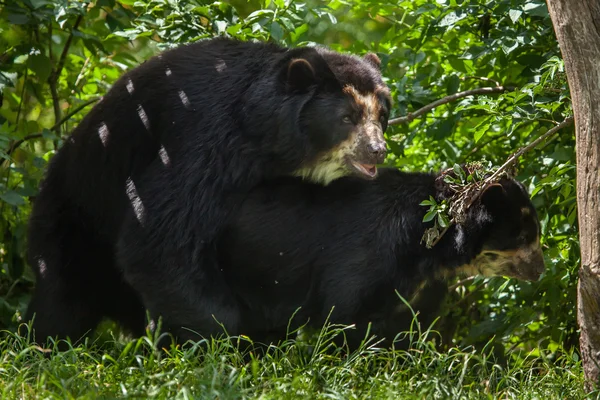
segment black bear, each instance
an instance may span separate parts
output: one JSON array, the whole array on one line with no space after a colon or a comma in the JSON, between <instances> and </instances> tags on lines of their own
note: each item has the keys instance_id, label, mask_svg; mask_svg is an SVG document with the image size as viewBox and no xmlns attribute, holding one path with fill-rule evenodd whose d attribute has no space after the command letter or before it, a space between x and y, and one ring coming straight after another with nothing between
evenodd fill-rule
<instances>
[{"instance_id":1,"label":"black bear","mask_svg":"<svg viewBox=\"0 0 600 400\"><path fill-rule=\"evenodd\" d=\"M443 284L446 278L460 274L502 275L529 280L536 280L544 270L544 262L539 240L540 226L536 212L523 185L514 179L503 178L499 183L489 187L469 209L464 223L452 226L430 250L420 242L428 225L422 221L427 209L419 203L433 195L439 202L448 194L447 186L438 174L408 173L382 168L377 179L369 182L348 178L340 179L325 187L287 178L263 184L251 191L238 213L225 230L218 243L218 261L223 281L227 282L228 294L236 305L240 318L238 325L227 334L244 334L259 342L285 338L287 327L294 329L308 322L313 327L321 326L330 313L329 322L357 326L355 331L346 331L349 346L354 349L364 337L368 322L372 323L371 331L388 346L400 331L407 330L412 320L412 313L397 296L396 291L406 299L416 299L415 308L426 318L434 317L444 297ZM199 307L212 308L212 299L198 294L196 301ZM425 287L429 295L418 297ZM296 311L292 323L288 326L290 318ZM212 333L209 328L200 334Z\"/></svg>"},{"instance_id":2,"label":"black bear","mask_svg":"<svg viewBox=\"0 0 600 400\"><path fill-rule=\"evenodd\" d=\"M28 256L37 278L36 288L25 318L35 317L33 325L37 341L56 336L75 340L94 328L103 317L113 318L135 334L142 334L145 326L144 305L155 315L164 315L166 326L176 334L181 323L203 321L216 311L224 318L230 304L227 290L214 262L214 239L249 189L262 181L281 176L296 176L325 185L344 175L356 175L372 180L385 156L384 136L390 107L389 91L382 80L377 56L370 54L360 58L320 48L283 48L272 44L243 42L222 38L187 45L162 53L122 76L79 125L51 161L30 218ZM198 296L213 297L212 308L198 307ZM126 280L116 262L121 262Z\"/></svg>"}]
</instances>

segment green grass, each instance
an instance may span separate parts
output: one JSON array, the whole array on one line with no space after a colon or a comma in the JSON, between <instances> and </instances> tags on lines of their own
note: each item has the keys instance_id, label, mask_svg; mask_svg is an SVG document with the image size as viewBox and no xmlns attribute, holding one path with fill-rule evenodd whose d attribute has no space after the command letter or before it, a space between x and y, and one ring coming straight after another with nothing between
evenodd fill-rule
<instances>
[{"instance_id":1,"label":"green grass","mask_svg":"<svg viewBox=\"0 0 600 400\"><path fill-rule=\"evenodd\" d=\"M551 362L544 358L512 357L504 365L494 364L484 351L450 349L444 352L438 352L432 342L415 341L410 351L379 350L369 345L345 357L329 347L332 335L341 333L341 329L330 329L309 346L306 342L286 342L260 356L241 352L231 341L214 339L184 350L172 349L167 353L154 350L152 337L145 337L135 340L110 339L71 347L62 353L54 349L45 351L10 333L5 333L0 341L0 394L2 399L93 399L97 398L226 399L250 398L273 399L460 399L575 399L584 398L582 367L574 356L564 355Z\"/></svg>"}]
</instances>

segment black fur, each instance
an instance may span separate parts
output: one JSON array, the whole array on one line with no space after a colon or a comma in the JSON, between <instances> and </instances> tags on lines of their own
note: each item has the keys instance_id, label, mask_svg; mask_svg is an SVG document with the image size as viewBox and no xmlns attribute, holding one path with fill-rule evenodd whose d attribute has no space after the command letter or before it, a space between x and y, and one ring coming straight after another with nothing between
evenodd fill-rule
<instances>
[{"instance_id":1,"label":"black fur","mask_svg":"<svg viewBox=\"0 0 600 400\"><path fill-rule=\"evenodd\" d=\"M29 230L29 260L37 276L36 289L26 317L36 314L34 327L38 341L50 336L79 338L108 315L138 334L144 330L143 303L156 315L164 315L166 326L178 335L187 336L177 328L183 323L206 328L213 311L235 326L238 317L214 261L214 239L232 211L236 209L245 192L265 179L293 174L299 169L313 166L324 155L332 152L358 128L340 122L346 110L353 107L352 99L342 93L343 86L352 85L361 93L383 88L380 74L371 61L314 48L284 49L271 44L244 43L226 39L214 39L176 48L152 59L123 76L83 120L51 162L33 209ZM315 122L315 110L327 110L325 121ZM390 101L386 95L380 109L386 120ZM199 296L212 297L211 308L197 302ZM375 159L357 161L371 164L381 162L379 154ZM123 279L116 262L121 262L127 283ZM119 253L115 257L117 236Z\"/></svg>"},{"instance_id":2,"label":"black fur","mask_svg":"<svg viewBox=\"0 0 600 400\"><path fill-rule=\"evenodd\" d=\"M436 188L436 175L382 170L377 181L365 182L350 178L341 179L326 187L302 183L293 179L285 179L258 187L250 193L234 222L229 226L219 241L220 279L227 283L228 295L241 317L238 326L227 326L230 334L245 334L258 341L285 337L288 320L298 307L302 307L295 317L292 328L309 321L311 326L319 327L335 305L330 321L334 323L357 324L357 329L349 334L349 345L354 348L364 336L367 324L373 322L372 332L389 344L398 332L407 329L413 317L396 295L396 291L408 300L417 293L424 282L439 288L439 280L459 273L460 269L488 252L501 251L505 254L531 246L539 247L539 226L536 213L523 186L515 180L503 180L500 185L488 189L470 210L465 224L451 228L437 245L429 250L420 242L426 226L422 221L427 208L418 204L430 196L441 199L443 191ZM431 298L418 300L415 306L430 323L446 293L441 291ZM520 268L528 268L528 278L536 279L543 270L543 260L536 259ZM200 307L210 309L212 300L199 295L196 299ZM200 334L213 333L209 328ZM524 208L528 217L523 216Z\"/></svg>"}]
</instances>

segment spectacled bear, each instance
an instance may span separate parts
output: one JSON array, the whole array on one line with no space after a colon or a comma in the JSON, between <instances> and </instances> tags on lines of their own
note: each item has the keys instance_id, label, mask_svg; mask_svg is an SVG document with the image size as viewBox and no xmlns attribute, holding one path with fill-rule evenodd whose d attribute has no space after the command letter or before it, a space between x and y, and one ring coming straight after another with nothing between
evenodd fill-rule
<instances>
[{"instance_id":1,"label":"spectacled bear","mask_svg":"<svg viewBox=\"0 0 600 400\"><path fill-rule=\"evenodd\" d=\"M328 317L330 322L356 326L356 330L346 331L348 346L355 348L365 336L368 323L372 323L371 331L388 347L399 332L408 330L413 315L396 294L415 300L414 307L430 322L436 315L444 296L444 283L447 278L461 274L492 276L500 275L535 281L545 269L540 243L540 225L536 212L523 185L516 180L506 178L485 190L477 202L470 207L464 223L452 226L435 246L430 249L420 242L426 229L433 223L422 222L427 209L419 203L432 196L441 202L448 194L448 188L439 174L409 173L387 168L381 169L377 180L368 182L350 178L341 179L325 187L287 178L263 184L252 190L218 241L218 261L223 281L227 282L230 296L236 305L240 319L236 326L226 326L230 335L243 334L258 342L285 338L287 328L295 329L307 323L309 327L320 327ZM210 310L212 299L198 294L195 300ZM427 298L419 297L424 288L428 294ZM199 334L213 333L207 328ZM296 312L290 326L290 318Z\"/></svg>"},{"instance_id":2,"label":"spectacled bear","mask_svg":"<svg viewBox=\"0 0 600 400\"><path fill-rule=\"evenodd\" d=\"M225 319L239 318L232 309L228 289L214 261L214 240L249 189L265 180L281 176L298 176L323 186L347 174L373 180L386 152L384 139L391 99L381 76L379 59L373 53L360 58L317 47L284 48L277 45L220 38L183 46L162 53L122 76L74 130L71 136L52 159L33 208L29 226L28 256L37 278L36 288L25 318L35 317L33 325L38 342L50 336L77 339L95 327L104 316L115 319L134 333L143 334L145 306L156 316L164 315L165 326L178 335L185 335L176 328L184 323L205 326L215 311ZM211 308L197 302L199 296L213 298Z\"/></svg>"}]
</instances>

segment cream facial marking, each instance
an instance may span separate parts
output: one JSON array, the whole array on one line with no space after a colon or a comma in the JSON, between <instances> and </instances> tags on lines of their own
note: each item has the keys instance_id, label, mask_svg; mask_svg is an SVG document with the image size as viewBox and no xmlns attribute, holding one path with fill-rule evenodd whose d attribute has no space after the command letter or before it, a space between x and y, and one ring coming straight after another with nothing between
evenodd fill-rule
<instances>
[{"instance_id":1,"label":"cream facial marking","mask_svg":"<svg viewBox=\"0 0 600 400\"><path fill-rule=\"evenodd\" d=\"M362 112L362 119L364 122L373 121L379 123L380 111L380 104L377 97L376 93L371 93L364 95L360 93L351 85L348 85L343 88L343 92L352 97L357 105L358 105Z\"/></svg>"},{"instance_id":2,"label":"cream facial marking","mask_svg":"<svg viewBox=\"0 0 600 400\"><path fill-rule=\"evenodd\" d=\"M370 143L373 147L377 147L378 143L382 140L382 127L380 121L380 103L376 94L375 93L371 93L364 95L360 93L351 85L344 86L343 92L352 97L355 103L357 104L361 111L361 124L364 125L366 133Z\"/></svg>"},{"instance_id":3,"label":"cream facial marking","mask_svg":"<svg viewBox=\"0 0 600 400\"><path fill-rule=\"evenodd\" d=\"M462 266L452 271L446 271L447 274L456 274L466 276L480 275L486 277L505 276L522 279L536 280L544 271L543 253L538 239L531 244L514 250L500 251L485 251L476 256L470 263Z\"/></svg>"},{"instance_id":4,"label":"cream facial marking","mask_svg":"<svg viewBox=\"0 0 600 400\"><path fill-rule=\"evenodd\" d=\"M327 185L333 181L348 174L346 167L348 159L353 157L359 144L359 138L355 131L349 138L339 144L336 148L317 159L313 165L299 169L293 174L295 175L323 185Z\"/></svg>"}]
</instances>

